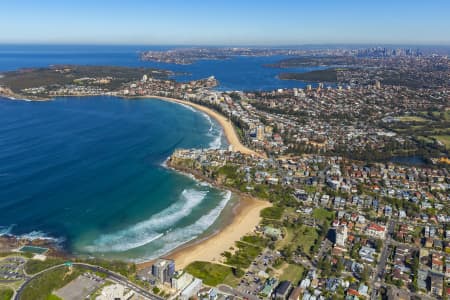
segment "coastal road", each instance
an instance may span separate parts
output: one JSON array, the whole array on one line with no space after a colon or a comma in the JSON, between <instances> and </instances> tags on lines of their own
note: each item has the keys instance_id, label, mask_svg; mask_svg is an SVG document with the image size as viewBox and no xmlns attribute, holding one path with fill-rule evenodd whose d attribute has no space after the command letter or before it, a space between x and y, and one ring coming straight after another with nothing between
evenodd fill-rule
<instances>
[{"instance_id":1,"label":"coastal road","mask_svg":"<svg viewBox=\"0 0 450 300\"><path fill-rule=\"evenodd\" d=\"M134 292L151 300L164 300L164 298L158 296L153 294L130 281L125 277L119 274L99 266L83 263L74 263L71 265L80 267L96 272L102 273L106 275L118 283L134 291ZM57 265L44 270L33 275L28 278L17 291L14 298L16 300L21 300L21 295L26 286L34 279L42 275L47 272L60 268L67 267L66 265L62 264L61 265Z\"/></svg>"}]
</instances>

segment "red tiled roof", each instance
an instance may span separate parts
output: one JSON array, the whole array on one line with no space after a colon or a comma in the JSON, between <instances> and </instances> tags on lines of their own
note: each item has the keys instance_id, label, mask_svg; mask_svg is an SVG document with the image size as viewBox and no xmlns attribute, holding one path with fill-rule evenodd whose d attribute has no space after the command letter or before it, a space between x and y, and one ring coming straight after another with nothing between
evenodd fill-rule
<instances>
[{"instance_id":1,"label":"red tiled roof","mask_svg":"<svg viewBox=\"0 0 450 300\"><path fill-rule=\"evenodd\" d=\"M376 223L372 223L368 228L369 230L380 231L385 231L385 227L377 224Z\"/></svg>"},{"instance_id":2,"label":"red tiled roof","mask_svg":"<svg viewBox=\"0 0 450 300\"><path fill-rule=\"evenodd\" d=\"M347 295L354 296L360 296L359 292L353 289L349 288L347 291Z\"/></svg>"}]
</instances>

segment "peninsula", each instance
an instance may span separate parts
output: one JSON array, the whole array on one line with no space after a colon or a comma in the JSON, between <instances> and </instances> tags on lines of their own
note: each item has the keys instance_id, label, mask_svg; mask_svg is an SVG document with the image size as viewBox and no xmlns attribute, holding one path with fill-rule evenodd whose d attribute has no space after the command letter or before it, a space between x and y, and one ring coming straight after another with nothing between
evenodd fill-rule
<instances>
[{"instance_id":1,"label":"peninsula","mask_svg":"<svg viewBox=\"0 0 450 300\"><path fill-rule=\"evenodd\" d=\"M167 161L167 166L222 189L230 190L241 198L230 221L220 231L183 246L161 259L139 265L134 279L160 295L177 295L187 290L178 286L181 279L196 285L216 286L219 293L251 299L270 298L278 287L309 296L312 289L319 295L335 294L338 300L350 295L365 295L372 298L386 293L386 287L402 291L410 295L430 296L436 293L442 295L445 286L444 263L448 263L450 223L448 186L450 182L449 164L450 92L448 85L448 57L401 55L379 58L354 56L352 60L370 63L384 62L383 68L370 68L368 75L359 69L336 68L337 86L309 85L304 88L280 89L271 91L225 92L213 89L219 82L213 77L187 82L178 82L149 73L141 77L98 92L102 95L111 95L131 99L154 98L190 106L211 116L222 126L231 147L227 149L177 149ZM100 78L93 77L76 85L71 82L53 88L52 84L15 89L24 97L39 89L38 95L48 97L90 95L89 82L97 82ZM430 72L431 76L419 86L402 77L391 86L385 76L393 73L387 70L396 70L419 82L418 75ZM155 271L175 269L174 264L184 269L169 276L169 280ZM3 89L9 89L7 73L3 78ZM324 75L315 73L305 74L301 76Z\"/></svg>"}]
</instances>

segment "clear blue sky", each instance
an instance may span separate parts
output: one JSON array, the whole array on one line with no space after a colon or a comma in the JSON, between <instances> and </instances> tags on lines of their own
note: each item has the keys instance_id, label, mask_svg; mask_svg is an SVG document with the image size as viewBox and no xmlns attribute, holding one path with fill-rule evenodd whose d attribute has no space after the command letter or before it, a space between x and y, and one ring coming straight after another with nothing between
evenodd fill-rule
<instances>
[{"instance_id":1,"label":"clear blue sky","mask_svg":"<svg viewBox=\"0 0 450 300\"><path fill-rule=\"evenodd\" d=\"M0 43L74 43L97 44L158 44L279 45L339 43L450 44L450 0L380 0L376 1L354 0L146 0L17 0L9 1L3 0L0 4Z\"/></svg>"}]
</instances>

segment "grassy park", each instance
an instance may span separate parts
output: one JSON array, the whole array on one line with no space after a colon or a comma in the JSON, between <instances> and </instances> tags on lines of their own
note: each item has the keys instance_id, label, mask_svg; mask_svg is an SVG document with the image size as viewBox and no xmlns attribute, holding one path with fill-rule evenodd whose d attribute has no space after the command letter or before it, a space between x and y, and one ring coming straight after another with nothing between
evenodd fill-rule
<instances>
[{"instance_id":1,"label":"grassy park","mask_svg":"<svg viewBox=\"0 0 450 300\"><path fill-rule=\"evenodd\" d=\"M280 277L280 281L287 280L291 281L295 284L299 282L302 279L304 270L303 266L294 264L288 264L284 266L283 265L282 273Z\"/></svg>"},{"instance_id":2,"label":"grassy park","mask_svg":"<svg viewBox=\"0 0 450 300\"><path fill-rule=\"evenodd\" d=\"M13 290L9 288L3 287L0 286L0 300L10 300L12 298L13 294Z\"/></svg>"},{"instance_id":3,"label":"grassy park","mask_svg":"<svg viewBox=\"0 0 450 300\"><path fill-rule=\"evenodd\" d=\"M45 273L33 279L25 288L22 293L21 300L46 300L50 299L52 300L59 299L51 294L57 289L61 288L76 278L82 273L82 269L74 268L70 269L66 267L61 267Z\"/></svg>"},{"instance_id":4,"label":"grassy park","mask_svg":"<svg viewBox=\"0 0 450 300\"><path fill-rule=\"evenodd\" d=\"M213 263L196 261L192 263L185 268L186 271L196 277L202 279L205 284L211 286L215 286L219 284L224 283L233 286L237 285L242 274L236 274L231 267Z\"/></svg>"}]
</instances>

